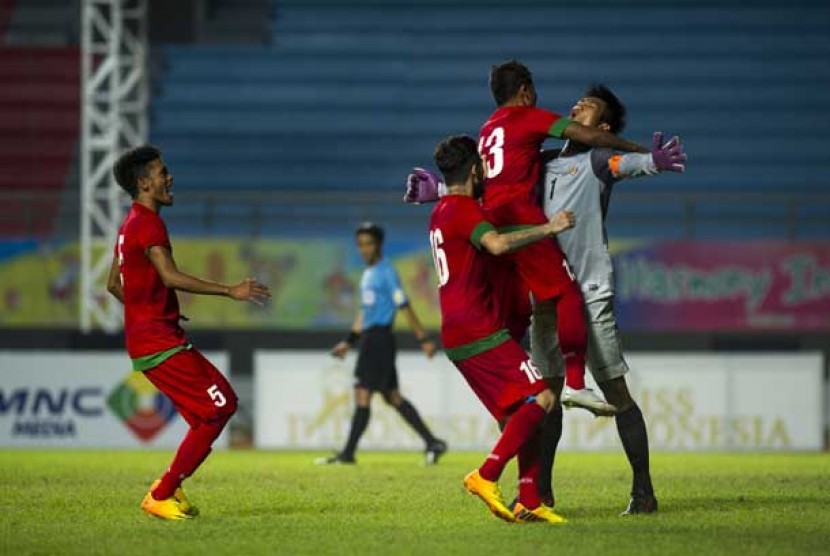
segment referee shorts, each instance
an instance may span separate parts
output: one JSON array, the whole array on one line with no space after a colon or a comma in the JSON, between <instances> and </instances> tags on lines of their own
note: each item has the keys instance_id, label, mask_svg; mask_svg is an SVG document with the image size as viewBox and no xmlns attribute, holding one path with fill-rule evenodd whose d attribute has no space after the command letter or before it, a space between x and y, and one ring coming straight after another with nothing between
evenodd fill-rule
<instances>
[{"instance_id":1,"label":"referee shorts","mask_svg":"<svg viewBox=\"0 0 830 556\"><path fill-rule=\"evenodd\" d=\"M396 365L396 341L391 326L376 326L364 330L361 334L358 357L355 372L356 381L355 386L375 392L385 393L398 389L398 375Z\"/></svg>"}]
</instances>

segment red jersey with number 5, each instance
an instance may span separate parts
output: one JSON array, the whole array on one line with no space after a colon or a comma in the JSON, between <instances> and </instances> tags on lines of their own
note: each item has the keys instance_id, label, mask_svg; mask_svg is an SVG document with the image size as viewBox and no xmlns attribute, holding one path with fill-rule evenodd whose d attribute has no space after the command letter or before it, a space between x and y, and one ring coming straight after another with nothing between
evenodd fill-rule
<instances>
[{"instance_id":1,"label":"red jersey with number 5","mask_svg":"<svg viewBox=\"0 0 830 556\"><path fill-rule=\"evenodd\" d=\"M439 280L439 294L442 319L442 343L447 350L469 344L490 336L502 329L495 298L488 280L486 254L481 252L480 240L483 235L495 229L485 218L478 202L473 197L462 195L445 195L439 200L432 213L430 221L430 243Z\"/></svg>"},{"instance_id":2,"label":"red jersey with number 5","mask_svg":"<svg viewBox=\"0 0 830 556\"><path fill-rule=\"evenodd\" d=\"M540 150L545 139L549 137L561 138L562 131L571 121L549 111L531 107L511 106L498 108L480 130L479 151L485 161L486 178L484 193L484 206L488 209L514 201L521 200L537 204L535 189L540 177Z\"/></svg>"},{"instance_id":3,"label":"red jersey with number 5","mask_svg":"<svg viewBox=\"0 0 830 556\"><path fill-rule=\"evenodd\" d=\"M166 287L148 256L149 248L156 246L172 249L166 227L159 215L150 209L134 202L119 230L115 253L119 261L124 298L125 318L125 332L127 351L132 359L158 353L186 343L185 334L179 323L181 316L176 294L173 289Z\"/></svg>"}]
</instances>

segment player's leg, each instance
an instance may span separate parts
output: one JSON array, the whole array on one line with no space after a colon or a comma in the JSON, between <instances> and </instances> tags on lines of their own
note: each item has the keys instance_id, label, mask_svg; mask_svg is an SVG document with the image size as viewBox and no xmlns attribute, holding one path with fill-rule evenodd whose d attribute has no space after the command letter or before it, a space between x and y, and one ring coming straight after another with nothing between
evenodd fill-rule
<instances>
[{"instance_id":1,"label":"player's leg","mask_svg":"<svg viewBox=\"0 0 830 556\"><path fill-rule=\"evenodd\" d=\"M545 504L539 493L541 466L541 429L537 428L536 432L524 443L517 454L519 477L518 493L516 502L512 507L515 520L521 522L537 522L564 523L565 519L553 512L552 504ZM540 393L537 397L547 408L551 408L555 405L556 395L548 389ZM549 410L545 419L551 415Z\"/></svg>"},{"instance_id":2,"label":"player's leg","mask_svg":"<svg viewBox=\"0 0 830 556\"><path fill-rule=\"evenodd\" d=\"M332 456L318 459L315 463L319 465L327 465L352 464L356 463L355 453L357 449L359 442L366 430L370 421L371 412L370 407L373 392L359 382L354 389L354 402L355 406L346 443L341 451Z\"/></svg>"},{"instance_id":3,"label":"player's leg","mask_svg":"<svg viewBox=\"0 0 830 556\"><path fill-rule=\"evenodd\" d=\"M376 327L365 330L361 337L357 361L355 368L355 380L354 397L355 409L353 414L347 441L342 451L331 457L319 459L315 462L319 465L328 464L355 464L355 455L360 439L368 427L371 415L370 404L373 393L385 390L386 376L391 352L394 363L394 344L390 345L394 340L383 329Z\"/></svg>"},{"instance_id":4,"label":"player's leg","mask_svg":"<svg viewBox=\"0 0 830 556\"><path fill-rule=\"evenodd\" d=\"M180 490L178 498L186 500L180 488L183 481L194 473L212 451L212 445L237 409L237 397L228 380L200 353L193 348L178 353L144 374L161 391L166 394L189 423L190 427L169 468L153 488L147 503L176 500L176 493ZM185 506L190 505L188 500Z\"/></svg>"},{"instance_id":5,"label":"player's leg","mask_svg":"<svg viewBox=\"0 0 830 556\"><path fill-rule=\"evenodd\" d=\"M387 404L393 407L398 412L401 417L421 438L425 444L425 461L427 465L434 465L447 450L447 443L435 437L429 428L423 420L414 405L407 399L402 396L397 386L397 372L395 372L395 388L383 393L383 397Z\"/></svg>"},{"instance_id":6,"label":"player's leg","mask_svg":"<svg viewBox=\"0 0 830 556\"><path fill-rule=\"evenodd\" d=\"M509 521L515 520L512 510L506 505L497 483L507 464L529 442L538 443L538 428L546 413L555 402L552 394L545 386L538 371L521 346L516 341L508 341L483 353L455 363L475 393L498 422L509 419L495 446L482 465L465 477L464 483L467 490L482 499L494 515ZM525 465L524 470L529 477L539 472Z\"/></svg>"},{"instance_id":7,"label":"player's leg","mask_svg":"<svg viewBox=\"0 0 830 556\"><path fill-rule=\"evenodd\" d=\"M511 255L522 278L526 283L538 305L549 307L558 314L556 331L545 331L551 335L556 334L566 367L566 387L562 396L562 403L567 407L582 407L593 412L613 413L613 409L603 400L591 390L585 387L584 378L587 337L583 296L559 246L553 239L538 242L524 248Z\"/></svg>"},{"instance_id":8,"label":"player's leg","mask_svg":"<svg viewBox=\"0 0 830 556\"><path fill-rule=\"evenodd\" d=\"M553 471L556 453L562 435L563 413L560 398L564 384L565 366L556 334L551 332L557 329L557 313L550 307L541 306L537 304L534 308L530 339L532 358L537 365L548 387L556 395L557 402L544 420L541 431L540 473L538 483L538 490L542 503L551 507L555 506L555 498L553 484Z\"/></svg>"},{"instance_id":9,"label":"player's leg","mask_svg":"<svg viewBox=\"0 0 830 556\"><path fill-rule=\"evenodd\" d=\"M629 368L623 356L621 341L614 311L612 298L589 303L586 307L590 318L588 356L588 364L596 381L608 401L619 409L615 417L618 433L631 467L633 476L630 503L625 513L650 513L657 510L657 501L654 494L650 473L648 436L646 425L642 413L630 393L625 378Z\"/></svg>"}]
</instances>

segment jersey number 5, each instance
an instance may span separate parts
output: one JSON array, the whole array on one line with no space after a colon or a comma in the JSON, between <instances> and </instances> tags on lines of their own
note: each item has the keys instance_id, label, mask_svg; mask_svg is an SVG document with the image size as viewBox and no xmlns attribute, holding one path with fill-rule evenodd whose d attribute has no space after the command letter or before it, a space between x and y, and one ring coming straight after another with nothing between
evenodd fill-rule
<instances>
[{"instance_id":1,"label":"jersey number 5","mask_svg":"<svg viewBox=\"0 0 830 556\"><path fill-rule=\"evenodd\" d=\"M441 247L444 241L443 235L440 229L430 230L430 242L433 258L439 281L439 285L442 286L446 285L449 280L449 271L446 253Z\"/></svg>"},{"instance_id":2,"label":"jersey number 5","mask_svg":"<svg viewBox=\"0 0 830 556\"><path fill-rule=\"evenodd\" d=\"M489 136L481 138L479 145L479 152L485 158L486 174L486 178L494 178L502 172L504 165L504 144L505 136L503 127L497 127L492 130Z\"/></svg>"},{"instance_id":3,"label":"jersey number 5","mask_svg":"<svg viewBox=\"0 0 830 556\"><path fill-rule=\"evenodd\" d=\"M119 234L118 238L117 247L118 254L119 274L120 282L123 288L124 282L123 271L120 270L123 267L124 260L123 249L125 238L124 234Z\"/></svg>"}]
</instances>

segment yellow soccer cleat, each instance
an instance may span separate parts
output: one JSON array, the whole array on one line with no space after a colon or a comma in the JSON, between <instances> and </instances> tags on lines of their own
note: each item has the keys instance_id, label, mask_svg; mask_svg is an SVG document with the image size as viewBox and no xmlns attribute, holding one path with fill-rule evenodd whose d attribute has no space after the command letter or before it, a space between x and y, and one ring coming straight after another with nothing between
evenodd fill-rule
<instances>
[{"instance_id":1,"label":"yellow soccer cleat","mask_svg":"<svg viewBox=\"0 0 830 556\"><path fill-rule=\"evenodd\" d=\"M190 519L194 516L185 513L177 500L173 497L161 501L153 499L152 492L159 481L156 482L144 498L141 504L141 509L151 515L167 520L181 520Z\"/></svg>"},{"instance_id":2,"label":"yellow soccer cleat","mask_svg":"<svg viewBox=\"0 0 830 556\"><path fill-rule=\"evenodd\" d=\"M464 486L468 493L478 496L488 507L495 516L506 521L511 522L515 520L513 514L506 505L497 483L484 479L477 469L468 474L464 480Z\"/></svg>"},{"instance_id":3,"label":"yellow soccer cleat","mask_svg":"<svg viewBox=\"0 0 830 556\"><path fill-rule=\"evenodd\" d=\"M178 487L174 494L174 497L179 504L180 508L182 512L192 517L198 516L200 512L198 508L191 503L187 497L182 487Z\"/></svg>"},{"instance_id":4,"label":"yellow soccer cleat","mask_svg":"<svg viewBox=\"0 0 830 556\"><path fill-rule=\"evenodd\" d=\"M180 487L175 490L173 498L177 501L182 512L192 517L198 516L200 512L198 508L191 503L187 497L182 487ZM162 480L157 480L151 485L150 492L154 491Z\"/></svg>"},{"instance_id":5,"label":"yellow soccer cleat","mask_svg":"<svg viewBox=\"0 0 830 556\"><path fill-rule=\"evenodd\" d=\"M558 524L567 523L566 519L554 512L552 508L543 504L532 510L528 509L521 504L517 502L514 507L513 513L515 521L524 523L541 522Z\"/></svg>"}]
</instances>

